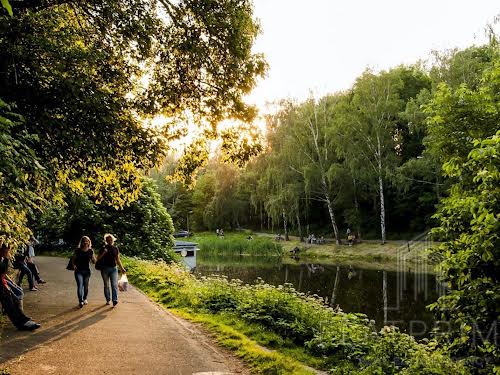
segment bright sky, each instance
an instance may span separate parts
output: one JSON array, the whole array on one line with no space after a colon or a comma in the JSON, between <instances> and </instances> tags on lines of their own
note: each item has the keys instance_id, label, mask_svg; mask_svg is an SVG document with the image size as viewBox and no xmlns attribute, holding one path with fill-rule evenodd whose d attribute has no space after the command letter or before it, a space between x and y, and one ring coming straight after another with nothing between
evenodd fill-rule
<instances>
[{"instance_id":1,"label":"bright sky","mask_svg":"<svg viewBox=\"0 0 500 375\"><path fill-rule=\"evenodd\" d=\"M264 53L270 66L268 76L259 82L258 86L247 100L264 109L264 103L283 98L296 98L300 100L307 98L311 92L316 96L349 88L357 77L368 67L378 70L392 67L404 63L411 63L428 58L431 51L480 44L485 41L484 29L500 12L500 2L489 0L415 0L411 1L405 0L254 0L255 16L260 20L263 31L256 42L255 51Z\"/></svg>"}]
</instances>

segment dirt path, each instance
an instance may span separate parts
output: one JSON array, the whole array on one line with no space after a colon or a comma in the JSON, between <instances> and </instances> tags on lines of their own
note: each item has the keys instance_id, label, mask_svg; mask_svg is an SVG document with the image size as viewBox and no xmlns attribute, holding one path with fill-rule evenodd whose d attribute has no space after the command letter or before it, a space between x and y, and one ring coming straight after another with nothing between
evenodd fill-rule
<instances>
[{"instance_id":1,"label":"dirt path","mask_svg":"<svg viewBox=\"0 0 500 375\"><path fill-rule=\"evenodd\" d=\"M77 306L76 287L73 272L65 270L67 260L61 258L37 257L37 263L47 284L40 286L37 292L26 291L24 311L43 326L33 333L16 331L10 324L5 325L0 337L0 369L8 368L11 374L142 374L247 374L248 372L239 361L220 349L195 326L174 316L152 302L132 286L127 292L119 294L120 301L116 308L105 305L100 274L94 270L90 281L89 304L81 309Z\"/></svg>"}]
</instances>

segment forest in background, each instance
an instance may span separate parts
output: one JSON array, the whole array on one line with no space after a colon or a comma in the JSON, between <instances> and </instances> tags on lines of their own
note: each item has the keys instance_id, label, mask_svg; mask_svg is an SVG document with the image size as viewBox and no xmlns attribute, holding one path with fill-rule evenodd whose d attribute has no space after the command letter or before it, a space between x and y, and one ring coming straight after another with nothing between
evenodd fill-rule
<instances>
[{"instance_id":1,"label":"forest in background","mask_svg":"<svg viewBox=\"0 0 500 375\"><path fill-rule=\"evenodd\" d=\"M429 67L422 63L409 66L400 66L381 72L365 71L355 82L351 89L302 102L287 100L276 103L277 111L266 117L267 132L261 141L263 152L242 167L224 162L224 149L214 155L199 172L196 183L190 187L168 179L179 162L172 158L165 161L162 167L149 173L158 185L162 201L172 217L176 228L191 229L195 231L244 228L285 234L292 233L303 238L311 233L344 239L347 227L354 231L358 238L407 239L426 231L438 223L433 217L442 198L447 196L450 188L457 179L443 175L443 164L451 160L465 161L475 140L493 136L499 128L496 85L499 57L498 40L492 33L489 44L436 53ZM490 89L493 98L484 97Z\"/></svg>"}]
</instances>

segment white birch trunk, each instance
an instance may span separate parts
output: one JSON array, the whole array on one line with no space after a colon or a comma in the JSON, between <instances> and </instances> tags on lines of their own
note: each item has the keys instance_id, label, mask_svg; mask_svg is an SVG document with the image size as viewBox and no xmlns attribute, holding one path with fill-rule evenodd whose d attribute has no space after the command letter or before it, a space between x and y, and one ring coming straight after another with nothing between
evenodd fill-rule
<instances>
[{"instance_id":1,"label":"white birch trunk","mask_svg":"<svg viewBox=\"0 0 500 375\"><path fill-rule=\"evenodd\" d=\"M381 236L382 244L386 244L386 233L385 212L384 189L383 185L382 172L382 166L381 149L380 138L377 134L378 149L378 153L377 157L378 161L378 174L379 182L380 204L380 216L381 232Z\"/></svg>"},{"instance_id":2,"label":"white birch trunk","mask_svg":"<svg viewBox=\"0 0 500 375\"><path fill-rule=\"evenodd\" d=\"M336 222L335 215L333 209L333 205L331 201L326 183L325 177L323 175L322 177L322 182L324 193L325 198L331 221L336 241L336 243L338 246L341 242L338 229Z\"/></svg>"},{"instance_id":3,"label":"white birch trunk","mask_svg":"<svg viewBox=\"0 0 500 375\"><path fill-rule=\"evenodd\" d=\"M285 210L283 207L282 212L284 227L284 235L285 241L289 241L289 237L287 221Z\"/></svg>"},{"instance_id":4,"label":"white birch trunk","mask_svg":"<svg viewBox=\"0 0 500 375\"><path fill-rule=\"evenodd\" d=\"M299 213L297 211L296 216L297 222L299 234L300 242L303 242L304 240L304 239L301 226L300 217Z\"/></svg>"},{"instance_id":5,"label":"white birch trunk","mask_svg":"<svg viewBox=\"0 0 500 375\"><path fill-rule=\"evenodd\" d=\"M326 173L324 163L327 159L327 152L328 148L325 147L325 155L323 155L320 149L318 141L320 133L318 127L317 115L315 110L315 118L314 125L310 120L308 124L314 143L315 151L317 155L318 159L318 164L319 170L321 177L321 181L324 197L326 202L330 217L334 233L336 239L336 243L338 246L341 242L338 229L336 222L333 208L333 204L330 198L328 186L326 182Z\"/></svg>"}]
</instances>

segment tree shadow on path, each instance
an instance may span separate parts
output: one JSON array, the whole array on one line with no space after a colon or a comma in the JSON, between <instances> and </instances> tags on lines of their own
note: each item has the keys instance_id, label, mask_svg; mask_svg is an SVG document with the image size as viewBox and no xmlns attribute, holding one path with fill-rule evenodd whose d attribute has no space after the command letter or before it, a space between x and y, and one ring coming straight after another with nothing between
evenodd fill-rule
<instances>
[{"instance_id":1,"label":"tree shadow on path","mask_svg":"<svg viewBox=\"0 0 500 375\"><path fill-rule=\"evenodd\" d=\"M63 319L68 315L73 314L80 309L78 307L68 309L54 316L44 319L41 323L48 323L51 321L58 321L62 319L62 321L45 329L43 327L39 330L34 332L17 331L13 326L11 332L10 328L4 330L4 334L8 333L9 339L2 339L0 351L0 364L4 363L36 348L40 346L45 345L61 340L69 335L84 329L105 319L109 310L108 306L103 305L86 311L84 315L77 315L68 319Z\"/></svg>"}]
</instances>

